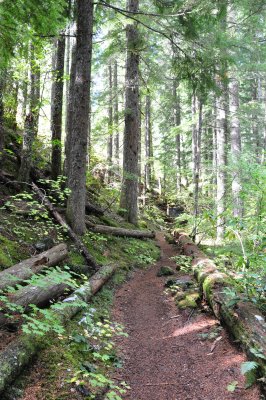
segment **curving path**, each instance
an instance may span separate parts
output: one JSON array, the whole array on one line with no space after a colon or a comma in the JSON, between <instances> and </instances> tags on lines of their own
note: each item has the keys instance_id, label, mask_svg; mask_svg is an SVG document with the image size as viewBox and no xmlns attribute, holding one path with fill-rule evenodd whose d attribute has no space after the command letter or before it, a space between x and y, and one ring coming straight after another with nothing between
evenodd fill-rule
<instances>
[{"instance_id":1,"label":"curving path","mask_svg":"<svg viewBox=\"0 0 266 400\"><path fill-rule=\"evenodd\" d=\"M226 332L222 330L218 335L223 337L214 344L214 339L204 340L204 334L209 334L218 328L217 322L215 318L198 310L191 312L191 310L179 311L169 295L164 294L164 284L165 278L158 278L156 274L161 265L176 266L169 258L176 255L177 249L165 241L162 233L158 233L156 238L161 248L161 259L147 271L136 271L131 279L117 291L114 305L113 318L124 325L129 337L116 339L119 353L124 363L122 369L117 369L113 378L120 382L124 380L132 387L123 398L130 400L228 400L238 399L245 400L260 400L259 387L244 390L244 380L240 373L240 365L246 358L230 341ZM227 385L234 381L238 381L238 388L231 394L227 389Z\"/></svg>"}]
</instances>

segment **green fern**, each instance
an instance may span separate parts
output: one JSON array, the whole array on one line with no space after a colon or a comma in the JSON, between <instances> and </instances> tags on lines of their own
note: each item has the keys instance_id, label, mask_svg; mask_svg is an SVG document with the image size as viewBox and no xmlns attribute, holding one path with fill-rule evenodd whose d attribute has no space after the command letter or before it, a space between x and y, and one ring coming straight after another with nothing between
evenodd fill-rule
<instances>
[{"instance_id":1,"label":"green fern","mask_svg":"<svg viewBox=\"0 0 266 400\"><path fill-rule=\"evenodd\" d=\"M246 376L246 383L245 387L248 388L252 386L255 383L256 379L256 371L258 367L259 366L257 362L251 361L247 361L249 362L243 362L241 365L241 374Z\"/></svg>"}]
</instances>

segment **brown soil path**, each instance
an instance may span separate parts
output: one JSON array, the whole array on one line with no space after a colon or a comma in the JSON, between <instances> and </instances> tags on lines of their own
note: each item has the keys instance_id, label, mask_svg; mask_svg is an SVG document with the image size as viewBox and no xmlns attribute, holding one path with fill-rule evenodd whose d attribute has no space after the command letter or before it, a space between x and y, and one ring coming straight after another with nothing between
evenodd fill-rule
<instances>
[{"instance_id":1,"label":"brown soil path","mask_svg":"<svg viewBox=\"0 0 266 400\"><path fill-rule=\"evenodd\" d=\"M224 330L218 335L222 337L211 354L211 348L214 340L204 340L200 334L210 332L217 328L217 320L211 316L198 310L193 312L189 310L178 310L171 296L164 293L164 284L165 278L159 278L155 275L162 265L176 266L169 258L177 254L177 248L168 244L160 232L157 239L162 251L161 259L153 267L146 271L137 271L129 282L125 284L117 291L115 299L113 318L124 325L129 337L118 339L117 344L120 355L124 362L123 368L116 371L114 379L125 381L132 387L123 398L130 400L231 400L235 399L248 400L260 400L259 387L244 390L244 380L240 373L240 365L246 358L229 340L228 336ZM227 389L227 385L233 381L238 381L238 388L231 394Z\"/></svg>"}]
</instances>

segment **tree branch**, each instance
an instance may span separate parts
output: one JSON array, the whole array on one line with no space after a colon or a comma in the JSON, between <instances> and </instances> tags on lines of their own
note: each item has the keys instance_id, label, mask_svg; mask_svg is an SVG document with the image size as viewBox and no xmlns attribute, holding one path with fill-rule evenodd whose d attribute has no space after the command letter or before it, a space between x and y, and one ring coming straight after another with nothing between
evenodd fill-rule
<instances>
[{"instance_id":1,"label":"tree branch","mask_svg":"<svg viewBox=\"0 0 266 400\"><path fill-rule=\"evenodd\" d=\"M138 15L151 16L153 17L166 18L176 17L183 16L192 12L192 10L186 10L182 12L175 14L164 14L148 13L141 11L131 11L123 9L120 8L107 3L105 1L101 0L98 2L94 3L94 5L102 5L108 8L110 8L118 12L122 13Z\"/></svg>"}]
</instances>

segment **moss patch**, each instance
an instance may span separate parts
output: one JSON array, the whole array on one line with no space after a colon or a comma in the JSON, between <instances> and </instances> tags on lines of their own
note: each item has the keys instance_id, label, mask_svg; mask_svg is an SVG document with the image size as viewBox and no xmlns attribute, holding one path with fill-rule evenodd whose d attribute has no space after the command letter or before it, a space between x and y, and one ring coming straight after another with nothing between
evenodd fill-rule
<instances>
[{"instance_id":1,"label":"moss patch","mask_svg":"<svg viewBox=\"0 0 266 400\"><path fill-rule=\"evenodd\" d=\"M193 292L195 293L190 293L186 295L183 299L177 302L178 307L182 309L188 308L192 308L193 309L198 307L198 305L197 303L200 299L200 294L197 292Z\"/></svg>"}]
</instances>

